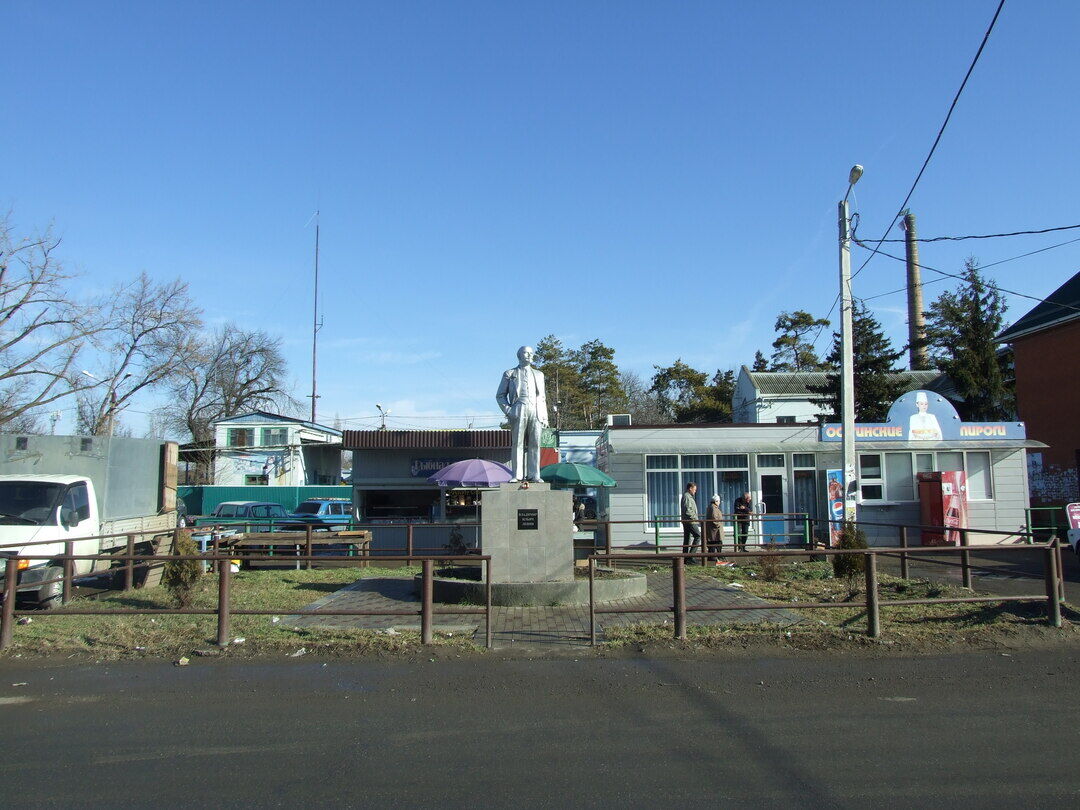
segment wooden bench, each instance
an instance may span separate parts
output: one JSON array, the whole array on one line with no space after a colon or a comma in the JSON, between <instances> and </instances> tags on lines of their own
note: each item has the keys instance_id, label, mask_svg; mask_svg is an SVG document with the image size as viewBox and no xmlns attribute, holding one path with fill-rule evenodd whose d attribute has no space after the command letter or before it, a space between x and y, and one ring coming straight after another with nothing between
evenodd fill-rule
<instances>
[{"instance_id":1,"label":"wooden bench","mask_svg":"<svg viewBox=\"0 0 1080 810\"><path fill-rule=\"evenodd\" d=\"M269 556L275 556L275 548L287 548L292 555L299 556L305 553L308 541L306 533L298 532L254 532L221 539L221 550L226 553L233 549L240 551L264 548ZM344 545L348 547L348 556L352 556L358 552L366 557L370 553L371 531L354 531L324 532L312 532L310 542L314 554L316 548L337 545ZM366 558L360 563L360 567L368 567L369 562ZM312 561L308 560L305 567L310 569ZM300 561L296 560L296 568L300 569Z\"/></svg>"}]
</instances>

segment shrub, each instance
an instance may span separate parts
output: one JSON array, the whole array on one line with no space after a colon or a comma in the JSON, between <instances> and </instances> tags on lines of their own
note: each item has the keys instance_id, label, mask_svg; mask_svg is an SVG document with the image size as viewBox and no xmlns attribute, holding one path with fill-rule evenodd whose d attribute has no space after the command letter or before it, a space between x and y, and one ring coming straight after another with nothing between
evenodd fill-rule
<instances>
[{"instance_id":1,"label":"shrub","mask_svg":"<svg viewBox=\"0 0 1080 810\"><path fill-rule=\"evenodd\" d=\"M781 557L777 554L767 554L759 557L758 562L762 578L767 581L775 581L780 578L781 566Z\"/></svg>"},{"instance_id":2,"label":"shrub","mask_svg":"<svg viewBox=\"0 0 1080 810\"><path fill-rule=\"evenodd\" d=\"M191 607L195 585L202 574L202 565L199 560L189 559L171 559L164 564L162 582L179 608ZM173 545L172 553L178 555L198 555L199 549L189 532L181 532Z\"/></svg>"},{"instance_id":3,"label":"shrub","mask_svg":"<svg viewBox=\"0 0 1080 810\"><path fill-rule=\"evenodd\" d=\"M834 577L851 580L865 571L865 556L857 554L840 554L832 556ZM868 547L865 534L862 530L850 523L845 523L841 532L839 548L844 549L864 549Z\"/></svg>"}]
</instances>

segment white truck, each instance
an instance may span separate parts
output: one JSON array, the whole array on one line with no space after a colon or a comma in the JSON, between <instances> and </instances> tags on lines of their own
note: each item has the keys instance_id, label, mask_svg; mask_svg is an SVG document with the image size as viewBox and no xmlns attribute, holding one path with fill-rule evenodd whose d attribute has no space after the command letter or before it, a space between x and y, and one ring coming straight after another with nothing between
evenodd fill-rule
<instances>
[{"instance_id":1,"label":"white truck","mask_svg":"<svg viewBox=\"0 0 1080 810\"><path fill-rule=\"evenodd\" d=\"M177 445L153 440L33 436L20 443L23 451L34 445L39 452L28 458L25 452L9 452L7 435L0 437L0 551L43 557L19 562L19 600L47 608L58 604L62 595L62 582L47 582L63 575L63 561L52 557L64 554L70 540L73 555L88 555L123 552L127 537L109 538L100 536L135 532L137 546L144 551L178 525L175 496ZM112 561L79 560L74 563L74 573L81 574L113 567ZM63 466L72 472L38 472ZM74 455L63 451L74 447L80 448ZM25 587L44 582L39 588Z\"/></svg>"}]
</instances>

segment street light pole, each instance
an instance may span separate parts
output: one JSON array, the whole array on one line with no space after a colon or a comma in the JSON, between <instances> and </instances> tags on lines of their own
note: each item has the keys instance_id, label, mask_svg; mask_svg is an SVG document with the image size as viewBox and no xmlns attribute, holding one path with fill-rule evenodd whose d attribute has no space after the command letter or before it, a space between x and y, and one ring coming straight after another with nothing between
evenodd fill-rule
<instances>
[{"instance_id":1,"label":"street light pole","mask_svg":"<svg viewBox=\"0 0 1080 810\"><path fill-rule=\"evenodd\" d=\"M856 521L859 488L856 473L853 343L850 251L851 234L848 200L852 187L862 175L863 169L860 164L850 169L848 190L838 207L841 323L841 410L844 481L844 522Z\"/></svg>"}]
</instances>

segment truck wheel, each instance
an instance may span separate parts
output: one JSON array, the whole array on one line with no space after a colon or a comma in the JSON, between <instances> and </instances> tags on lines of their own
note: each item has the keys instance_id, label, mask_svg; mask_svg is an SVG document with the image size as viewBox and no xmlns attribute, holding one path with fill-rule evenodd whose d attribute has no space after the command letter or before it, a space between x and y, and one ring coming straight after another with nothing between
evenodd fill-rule
<instances>
[{"instance_id":1,"label":"truck wheel","mask_svg":"<svg viewBox=\"0 0 1080 810\"><path fill-rule=\"evenodd\" d=\"M43 610L49 610L61 606L63 595L63 582L61 578L56 581L42 586L38 592L38 607ZM50 565L45 568L44 579L46 580L63 577L64 572L62 566Z\"/></svg>"}]
</instances>

